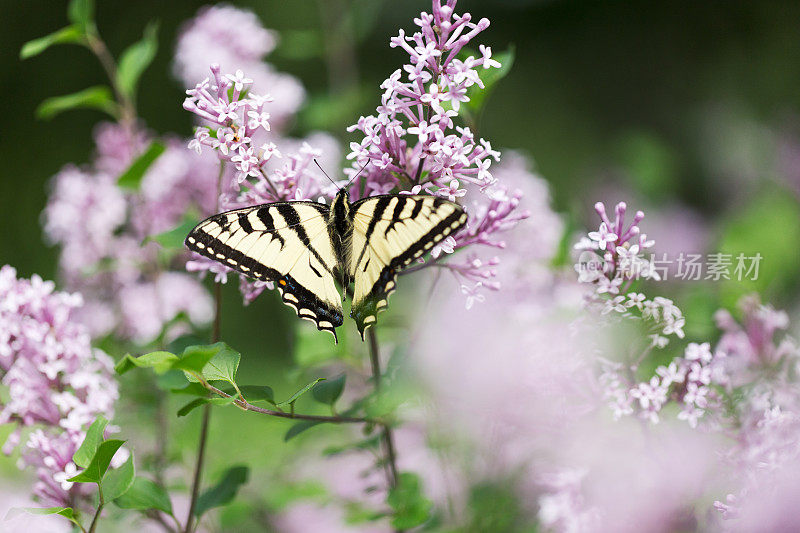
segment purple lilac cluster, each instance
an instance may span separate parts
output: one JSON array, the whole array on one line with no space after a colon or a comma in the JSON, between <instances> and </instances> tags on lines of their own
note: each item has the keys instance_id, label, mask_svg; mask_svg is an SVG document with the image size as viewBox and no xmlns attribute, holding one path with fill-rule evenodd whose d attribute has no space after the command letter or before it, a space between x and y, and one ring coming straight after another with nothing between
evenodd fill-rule
<instances>
[{"instance_id":1,"label":"purple lilac cluster","mask_svg":"<svg viewBox=\"0 0 800 533\"><path fill-rule=\"evenodd\" d=\"M257 95L250 90L254 82L241 71L231 74L222 74L218 64L211 65L211 77L205 79L188 91L183 107L200 118L205 125L198 126L188 147L202 155L204 147L211 149L223 164L228 163L235 171L234 177L223 184L219 201L219 209L232 209L284 200L313 200L324 202L338 191L337 186L326 178L313 162L328 152L324 162L339 151L337 144L324 134L311 135L308 140L299 141L288 139L269 138L265 135L271 131L271 115L267 104L274 102L270 95ZM212 272L218 282L227 282L227 276L232 270L218 263L195 254L186 266L190 271ZM273 289L271 282L252 281L240 275L240 288L246 303L252 301L265 289ZM273 140L287 147L285 158ZM282 165L275 164L277 159L284 160ZM326 149L315 148L311 143Z\"/></svg>"},{"instance_id":2,"label":"purple lilac cluster","mask_svg":"<svg viewBox=\"0 0 800 533\"><path fill-rule=\"evenodd\" d=\"M30 430L21 449L20 466L35 469L37 478L33 494L45 505L72 506L87 494L80 487L68 481L78 470L71 458L85 437L85 430L99 414L111 419L118 394L117 384L113 377L113 360L102 351L91 348L89 332L75 320L75 312L83 304L81 295L54 291L54 284L35 275L30 279L18 279L12 266L3 266L0 270L0 373L3 385L8 388L8 399L1 403L0 424L12 423L16 426L3 447L3 452L9 454L21 444L24 430Z\"/></svg>"},{"instance_id":3,"label":"purple lilac cluster","mask_svg":"<svg viewBox=\"0 0 800 533\"><path fill-rule=\"evenodd\" d=\"M415 21L422 30L409 37L402 34L390 42L409 51L411 62L404 67L410 81L402 83L400 69L381 86L385 90L377 116L363 117L349 131L359 130L366 135L361 144L351 143L353 167L346 172L353 178L360 170L364 196L396 191L415 194L425 192L456 200L473 191L467 202L471 218L466 229L436 246L431 252L435 260L475 243L504 249L505 243L495 237L529 216L528 212L519 208L521 192L499 184L489 171L492 160L498 161L500 154L483 138L478 143L469 128L455 127L453 121L461 102L468 100L467 89L474 85L483 87L477 70L500 66L491 57L491 50L481 45L481 57L456 58L463 47L489 24L486 18L474 25L469 14L459 16L453 12L455 0L443 5L438 1L433 2L433 14L422 13ZM280 166L274 160L283 156L274 142L260 142L271 129L271 96L253 94L254 79L240 71L224 74L218 64L211 65L211 75L189 90L183 107L203 120L189 146L199 152L209 146L222 161L231 163L237 173L235 183L222 194L223 209L283 200L326 200L347 182L330 183L314 168L313 159L325 153L306 143ZM446 265L461 282L468 306L484 299L480 288L500 289L495 280L498 258L481 259L473 252L463 262ZM214 272L218 280L225 280L230 270L198 257L189 264L190 270ZM242 291L249 302L269 284L242 281ZM350 190L354 200L363 194L358 182Z\"/></svg>"},{"instance_id":4,"label":"purple lilac cluster","mask_svg":"<svg viewBox=\"0 0 800 533\"><path fill-rule=\"evenodd\" d=\"M478 139L469 127L458 126L454 121L473 88L484 88L480 72L502 66L493 58L490 46L479 45L478 57L464 52L465 46L490 25L486 18L474 23L469 12L462 15L455 13L456 0L434 0L431 14L423 12L413 21L420 29L409 36L402 30L389 44L408 53L410 60L382 83L383 94L376 114L360 118L348 131L357 131L365 135L360 142L351 142L348 156L353 162L347 173L351 177L360 171L362 187L351 191L353 197L383 194L397 190L415 193L425 192L466 204L470 216L467 228L437 247L433 258L479 243L503 249L505 243L497 240L496 235L528 217L529 213L518 209L521 193L497 182L490 169L493 161L499 161L500 155L486 139ZM449 269L461 282L468 306L484 298L479 292L482 287L497 290L500 284L495 280L497 259L482 260L472 253L465 262L448 264Z\"/></svg>"},{"instance_id":5,"label":"purple lilac cluster","mask_svg":"<svg viewBox=\"0 0 800 533\"><path fill-rule=\"evenodd\" d=\"M797 392L797 378L800 367L800 351L794 339L783 334L789 327L788 315L760 302L758 296L752 295L740 300L741 323L725 310L718 311L715 318L723 333L717 344L717 351L724 354L725 389L730 394L736 392L742 396L732 413L731 434L737 445L724 457L732 472L740 472L740 479L733 480L740 486L736 494L728 494L724 502L718 500L714 505L726 520L739 516L739 509L752 495L763 494L765 498L782 498L775 492L782 483L774 483L773 476L784 471L795 476L794 466L800 458L800 396Z\"/></svg>"},{"instance_id":6,"label":"purple lilac cluster","mask_svg":"<svg viewBox=\"0 0 800 533\"><path fill-rule=\"evenodd\" d=\"M274 100L272 96L255 94L250 91L253 80L245 76L242 70L238 70L233 74L221 75L219 64L212 64L211 69L212 78L207 77L193 88L186 91L188 96L183 103L184 109L193 113L202 119L215 125L213 132L207 127L196 127L194 138L188 145L200 155L204 145L214 149L222 161L233 163L236 169L236 181L240 186L246 180L265 176L264 167L272 157L280 158L281 154L274 143L265 143L258 148L254 146L252 138L261 130L267 132L271 130L270 113L265 110L265 105Z\"/></svg>"},{"instance_id":7,"label":"purple lilac cluster","mask_svg":"<svg viewBox=\"0 0 800 533\"><path fill-rule=\"evenodd\" d=\"M262 60L277 46L277 35L263 26L256 15L250 11L223 4L201 8L197 15L182 28L175 50L174 72L185 86L190 86L207 75L208 66L213 63L221 65L233 72L239 70L248 73L258 87L268 87L279 103L271 108L271 119L278 129L295 114L305 100L305 92L300 82L294 76L276 71L274 67Z\"/></svg>"},{"instance_id":8,"label":"purple lilac cluster","mask_svg":"<svg viewBox=\"0 0 800 533\"><path fill-rule=\"evenodd\" d=\"M165 265L158 245L147 239L176 227L192 208L204 217L218 210L220 200L217 194L218 158L209 152L198 155L186 152L184 141L172 138L160 139L167 149L150 167L136 190L119 187L116 180L156 137L137 125L101 124L95 133L96 155L91 165L83 167L67 166L54 178L50 200L44 214L46 234L50 241L61 246L60 273L68 289L80 291L87 302L77 312L81 321L90 326L92 336L99 337L112 332L140 343L151 342L176 315L185 314L195 325L209 322L213 311L210 297L197 279L185 272L183 258L176 258ZM269 127L273 136L279 135L282 126L303 101L305 92L294 77L279 73L260 59L275 46L275 36L261 25L253 13L221 5L203 9L182 31L176 51L175 72L183 79L197 80L208 69L209 58L245 69L282 99L269 109L270 116L258 115L260 133ZM223 199L235 199L238 191L231 171L223 175ZM210 262L189 265L224 277L227 271ZM252 284L242 284L245 295L251 295L264 289ZM318 140L330 153L335 153L328 138ZM249 124L255 118L244 113L242 117ZM223 131L221 137L224 141L233 132ZM231 158L240 154L234 149Z\"/></svg>"},{"instance_id":9,"label":"purple lilac cluster","mask_svg":"<svg viewBox=\"0 0 800 533\"><path fill-rule=\"evenodd\" d=\"M611 406L615 419L634 414L653 423L659 422L661 409L671 400L680 406L679 419L684 420L692 427L697 427L699 420L708 412L714 412L721 406L721 398L715 387L725 385L726 379L724 367L725 352L712 352L709 343L689 343L682 356L674 358L669 364L659 366L649 381L637 382L630 376L635 376L636 364L627 368L623 363L601 360L603 371L599 379L604 387L604 396Z\"/></svg>"},{"instance_id":10,"label":"purple lilac cluster","mask_svg":"<svg viewBox=\"0 0 800 533\"><path fill-rule=\"evenodd\" d=\"M59 269L66 288L82 293L87 303L76 312L76 318L88 326L93 337L114 333L141 343L152 341L177 314L185 313L194 324L208 323L212 314L211 300L200 283L187 274L166 268L159 256L160 247L148 238L176 227L191 206L207 213L213 211L214 197L208 190L214 190L217 168L213 159L192 157L185 153L182 142L176 139L163 139L166 149L144 175L138 189L122 188L117 183L118 178L154 139L147 131L105 122L98 127L95 135L96 155L93 164L80 168L69 165L54 177L49 201L44 213L45 233L50 241L61 246Z\"/></svg>"},{"instance_id":11,"label":"purple lilac cluster","mask_svg":"<svg viewBox=\"0 0 800 533\"><path fill-rule=\"evenodd\" d=\"M592 286L593 292L587 297L590 305L599 305L602 314L616 313L625 317L635 317L643 319L654 327L650 335L652 347L665 347L671 334L683 339L685 320L681 311L670 299L662 297L649 298L640 292L629 291L636 280L659 280L660 276L650 261L641 255L655 244L640 229L639 224L644 218L643 211L637 211L629 225L625 225L626 205L623 201L615 206L615 217L612 223L602 202L598 202L594 207L601 220L598 230L582 237L573 247L580 254L574 267L578 275L578 281Z\"/></svg>"},{"instance_id":12,"label":"purple lilac cluster","mask_svg":"<svg viewBox=\"0 0 800 533\"><path fill-rule=\"evenodd\" d=\"M539 483L544 492L538 499L539 508L537 514L540 523L549 531L576 532L597 530L599 523L597 509L587 506L583 492L583 482L588 473L585 469L565 468L558 471L541 476Z\"/></svg>"}]
</instances>

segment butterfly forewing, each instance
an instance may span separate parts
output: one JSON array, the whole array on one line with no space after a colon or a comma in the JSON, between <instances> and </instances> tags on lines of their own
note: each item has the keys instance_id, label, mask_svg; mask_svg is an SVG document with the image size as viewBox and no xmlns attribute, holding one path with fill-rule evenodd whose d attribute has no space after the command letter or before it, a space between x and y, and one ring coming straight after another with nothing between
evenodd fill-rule
<instances>
[{"instance_id":1,"label":"butterfly forewing","mask_svg":"<svg viewBox=\"0 0 800 533\"><path fill-rule=\"evenodd\" d=\"M467 222L467 215L458 204L437 197L420 195L382 195L368 198L354 203L352 247L350 256L349 273L355 284L351 313L363 338L365 330L376 322L378 312L387 307L389 295L396 289L396 273L427 252L438 242L459 230Z\"/></svg>"},{"instance_id":2,"label":"butterfly forewing","mask_svg":"<svg viewBox=\"0 0 800 533\"><path fill-rule=\"evenodd\" d=\"M212 216L196 226L186 238L186 247L255 279L274 282L282 297L283 302L294 308L299 317L313 322L318 329L330 332L336 340L335 328L343 323L343 311L333 272L337 264L336 255L328 232L327 221L328 209L325 205L312 202L282 202L231 211Z\"/></svg>"}]
</instances>

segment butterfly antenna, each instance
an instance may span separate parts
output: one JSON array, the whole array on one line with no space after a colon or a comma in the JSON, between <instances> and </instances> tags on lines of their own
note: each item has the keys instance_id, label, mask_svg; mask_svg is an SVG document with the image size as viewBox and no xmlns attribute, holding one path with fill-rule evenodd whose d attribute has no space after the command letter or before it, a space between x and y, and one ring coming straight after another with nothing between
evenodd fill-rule
<instances>
[{"instance_id":1,"label":"butterfly antenna","mask_svg":"<svg viewBox=\"0 0 800 533\"><path fill-rule=\"evenodd\" d=\"M344 188L347 189L353 182L362 172L370 162L369 159L359 170L348 182L345 186Z\"/></svg>"},{"instance_id":2,"label":"butterfly antenna","mask_svg":"<svg viewBox=\"0 0 800 533\"><path fill-rule=\"evenodd\" d=\"M328 175L315 158L313 160L314 162L322 172L334 185L338 187L338 186L334 180Z\"/></svg>"}]
</instances>

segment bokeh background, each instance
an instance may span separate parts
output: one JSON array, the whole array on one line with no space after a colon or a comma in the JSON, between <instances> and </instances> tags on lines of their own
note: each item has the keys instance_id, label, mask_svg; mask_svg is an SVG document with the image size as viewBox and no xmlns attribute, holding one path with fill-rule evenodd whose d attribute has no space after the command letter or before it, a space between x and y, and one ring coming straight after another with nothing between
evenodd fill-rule
<instances>
[{"instance_id":1,"label":"bokeh background","mask_svg":"<svg viewBox=\"0 0 800 533\"><path fill-rule=\"evenodd\" d=\"M796 308L800 254L800 3L790 1L674 2L602 2L592 1L460 0L458 8L493 21L481 38L498 53L513 45L517 54L511 73L496 87L478 120L479 131L496 147L517 149L533 157L537 171L550 184L554 208L562 214L568 227L565 244L580 227L593 226L591 205L598 200L626 200L649 214L642 228L656 238L661 251L761 253L764 257L760 279L752 283L676 284L669 290L682 302L689 326L687 336L710 336L712 310L731 305L745 292L755 288L778 307ZM0 228L0 264L14 264L22 278L37 273L47 279L57 279L57 249L44 244L41 221L50 179L64 164L88 162L92 148L92 129L103 116L91 110L70 111L49 121L36 120L34 110L43 99L105 82L104 72L84 48L57 46L22 63L17 55L23 43L64 26L66 2L45 0L1 1L4 23L0 38ZM424 0L393 2L377 0L264 0L231 2L255 12L266 27L277 31L282 40L268 61L303 82L309 99L288 133L301 136L313 130L324 130L344 141L351 140L344 127L375 109L379 83L404 60L401 52L388 49L388 39L431 3ZM141 80L137 105L148 129L190 136L193 117L181 108L184 89L170 73L175 41L181 25L206 2L141 0L136 2L98 1L97 19L100 32L115 55L140 37L143 26L155 18L160 22L158 55ZM245 353L241 373L254 375L291 373L294 319L272 298L262 298L245 309L233 284L225 287L223 339ZM256 422L237 412L228 417L215 417L210 447L212 464L242 453L266 466L281 463L281 421ZM191 454L197 420L179 420L173 455ZM139 409L126 416L148 418L153 407L143 398ZM0 459L4 475L19 476L10 460ZM235 427L247 435L233 443L224 434Z\"/></svg>"}]
</instances>

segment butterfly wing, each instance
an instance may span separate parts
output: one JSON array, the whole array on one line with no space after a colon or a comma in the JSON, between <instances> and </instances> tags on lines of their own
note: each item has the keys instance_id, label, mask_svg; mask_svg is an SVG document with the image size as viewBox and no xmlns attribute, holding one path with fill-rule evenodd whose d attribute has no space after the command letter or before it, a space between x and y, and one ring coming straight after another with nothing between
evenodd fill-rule
<instances>
[{"instance_id":1,"label":"butterfly wing","mask_svg":"<svg viewBox=\"0 0 800 533\"><path fill-rule=\"evenodd\" d=\"M313 322L318 329L330 332L336 341L335 328L343 323L343 311L333 272L337 262L327 227L328 206L313 202L279 202L230 211L215 215L198 224L187 236L185 244L189 249L223 264L247 276L258 280L274 282L282 297L282 301L293 308L299 317Z\"/></svg>"},{"instance_id":2,"label":"butterfly wing","mask_svg":"<svg viewBox=\"0 0 800 533\"><path fill-rule=\"evenodd\" d=\"M355 284L351 312L363 339L365 330L377 321L377 313L387 307L389 295L395 290L397 272L430 250L436 243L459 230L467 222L467 215L458 204L434 196L418 195L381 195L360 200L353 205L354 219L352 242L352 254L349 261L349 273Z\"/></svg>"}]
</instances>

